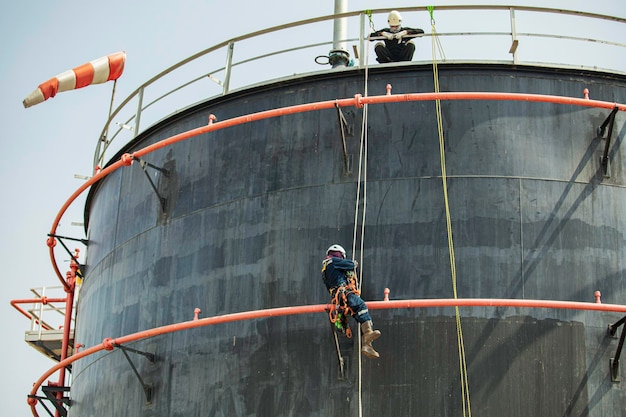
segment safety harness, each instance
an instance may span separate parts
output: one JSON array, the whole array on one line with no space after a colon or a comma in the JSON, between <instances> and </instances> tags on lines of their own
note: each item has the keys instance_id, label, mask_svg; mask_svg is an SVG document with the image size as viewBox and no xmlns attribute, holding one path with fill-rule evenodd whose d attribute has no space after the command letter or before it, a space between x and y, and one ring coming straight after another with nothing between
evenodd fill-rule
<instances>
[{"instance_id":1,"label":"safety harness","mask_svg":"<svg viewBox=\"0 0 626 417\"><path fill-rule=\"evenodd\" d=\"M346 275L347 279L347 284L329 289L331 296L331 301L332 307L329 312L329 319L332 324L334 324L337 330L345 334L346 337L351 338L353 334L348 324L349 316L354 315L354 311L349 307L347 297L352 293L360 297L360 290L358 289L356 275L353 271L347 271Z\"/></svg>"}]
</instances>

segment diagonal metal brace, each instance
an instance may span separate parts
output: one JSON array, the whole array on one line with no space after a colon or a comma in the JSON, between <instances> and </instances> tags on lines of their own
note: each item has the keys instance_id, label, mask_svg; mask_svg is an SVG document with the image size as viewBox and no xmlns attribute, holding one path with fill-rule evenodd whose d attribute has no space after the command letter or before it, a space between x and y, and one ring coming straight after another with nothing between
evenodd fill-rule
<instances>
[{"instance_id":1,"label":"diagonal metal brace","mask_svg":"<svg viewBox=\"0 0 626 417\"><path fill-rule=\"evenodd\" d=\"M69 255L72 260L79 266L79 270L75 274L81 278L83 277L80 271L83 266L78 261L74 254L67 246L63 241L63 239L73 240L74 241L78 241L82 243L86 246L88 245L88 240L72 238L49 233L47 236L52 237L58 240Z\"/></svg>"},{"instance_id":2,"label":"diagonal metal brace","mask_svg":"<svg viewBox=\"0 0 626 417\"><path fill-rule=\"evenodd\" d=\"M64 393L69 391L71 387L59 386L47 386L42 386L42 390L46 397L34 397L40 400L48 400L55 408L57 413L61 416L66 417L68 413L67 407L71 406L71 402L70 398L64 395L60 398L56 397L58 393ZM42 403L49 415L53 415L49 409Z\"/></svg>"},{"instance_id":3,"label":"diagonal metal brace","mask_svg":"<svg viewBox=\"0 0 626 417\"><path fill-rule=\"evenodd\" d=\"M608 124L608 128L605 146L603 154L601 158L601 165L603 170L603 174L605 177L609 177L610 162L608 156L611 140L614 125L615 117L618 111L618 107L616 105L607 118L597 130L598 137L602 139Z\"/></svg>"},{"instance_id":4,"label":"diagonal metal brace","mask_svg":"<svg viewBox=\"0 0 626 417\"><path fill-rule=\"evenodd\" d=\"M619 320L615 323L608 326L607 333L610 337L615 337L615 333L616 333L618 328L623 325L626 321L626 316L625 316Z\"/></svg>"},{"instance_id":5,"label":"diagonal metal brace","mask_svg":"<svg viewBox=\"0 0 626 417\"><path fill-rule=\"evenodd\" d=\"M621 380L619 374L619 361L622 349L624 344L624 340L626 335L625 328L622 329L617 349L614 357L610 359L610 364L611 380L614 382L620 382ZM607 335L613 337L614 337L616 332L619 327L623 325L626 321L626 316L615 323L608 326Z\"/></svg>"},{"instance_id":6,"label":"diagonal metal brace","mask_svg":"<svg viewBox=\"0 0 626 417\"><path fill-rule=\"evenodd\" d=\"M71 237L62 236L54 234L48 234L49 237L53 237L59 239L65 239L80 242L86 246L88 246L89 241L86 239L73 238Z\"/></svg>"},{"instance_id":7,"label":"diagonal metal brace","mask_svg":"<svg viewBox=\"0 0 626 417\"><path fill-rule=\"evenodd\" d=\"M151 353L141 351L118 344L114 344L112 345L120 349L121 349L128 362L143 388L147 403L151 403L152 399L152 385L144 382L134 364L128 355L127 351L138 354L142 355L148 359L152 364L155 359L155 355Z\"/></svg>"},{"instance_id":8,"label":"diagonal metal brace","mask_svg":"<svg viewBox=\"0 0 626 417\"><path fill-rule=\"evenodd\" d=\"M43 397L29 394L28 397L34 399L38 400L38 404L40 404L45 410L50 417L55 417L55 414L45 405L47 404L43 401L46 401L50 399L47 397ZM63 414L63 412L59 411L59 415L64 417L68 414Z\"/></svg>"},{"instance_id":9,"label":"diagonal metal brace","mask_svg":"<svg viewBox=\"0 0 626 417\"><path fill-rule=\"evenodd\" d=\"M347 152L346 140L346 136L345 129L348 128L348 132L351 130L337 102L335 106L337 110L338 120L340 129L343 151L344 166L345 168L346 174L350 174L350 169Z\"/></svg>"},{"instance_id":10,"label":"diagonal metal brace","mask_svg":"<svg viewBox=\"0 0 626 417\"><path fill-rule=\"evenodd\" d=\"M169 177L170 173L167 169L162 168L149 163L133 155L134 160L138 161L151 186L158 198L161 206L162 211L165 212L167 208L167 199L161 196L156 186L147 171L147 167L153 168L161 173L165 178Z\"/></svg>"}]
</instances>

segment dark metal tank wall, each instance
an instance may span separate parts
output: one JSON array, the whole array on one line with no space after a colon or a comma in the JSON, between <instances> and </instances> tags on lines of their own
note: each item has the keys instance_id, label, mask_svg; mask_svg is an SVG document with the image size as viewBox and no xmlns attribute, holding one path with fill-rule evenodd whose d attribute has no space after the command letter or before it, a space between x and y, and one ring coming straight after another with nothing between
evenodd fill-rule
<instances>
[{"instance_id":1,"label":"dark metal tank wall","mask_svg":"<svg viewBox=\"0 0 626 417\"><path fill-rule=\"evenodd\" d=\"M146 167L165 201L162 207L138 163L110 175L91 191L86 211L89 222L89 243L85 281L80 294L76 341L90 347L105 339L193 318L194 307L202 308L202 317L256 309L328 302L320 277L320 261L331 242L352 246L362 109L343 108L350 130L347 143L351 172L345 171L338 118L335 110L290 115L213 132L150 154L144 160L169 171L169 177ZM599 165L605 141L596 137L596 128L607 118L608 110L528 102L461 101L443 103L443 125L459 297L551 299L593 302L593 291L601 289L604 302L624 303L624 219L626 170L621 143L626 132L623 115L617 115L611 151L611 176L605 179ZM141 376L154 390L149 403L122 352L115 350L74 364L71 416L329 416L358 414L358 352L349 339L341 342L348 359L345 379L341 379L328 319L320 314L267 319L214 326L157 337L131 344L133 348L157 354L155 363L129 353ZM605 337L607 324L619 319L620 315L543 309L461 308L472 410L482 416L593 415L622 417L626 406L625 386L610 381L608 365L617 343ZM368 106L369 149L364 260L364 299L382 299L384 287L391 288L391 298L449 298L453 296L441 178L435 105L429 101ZM362 361L363 415L461 415L462 409L454 309L373 311L375 324L384 334L375 344L382 359ZM353 96L364 91L363 72L348 71L260 88L202 104L148 131L131 150L207 123L210 112L222 119L288 105ZM439 67L441 91L508 91L581 97L585 87L596 100L626 102L626 79L614 76L576 71L452 65ZM431 67L410 66L369 71L369 95L383 95L388 82L396 94L433 91Z\"/></svg>"}]
</instances>

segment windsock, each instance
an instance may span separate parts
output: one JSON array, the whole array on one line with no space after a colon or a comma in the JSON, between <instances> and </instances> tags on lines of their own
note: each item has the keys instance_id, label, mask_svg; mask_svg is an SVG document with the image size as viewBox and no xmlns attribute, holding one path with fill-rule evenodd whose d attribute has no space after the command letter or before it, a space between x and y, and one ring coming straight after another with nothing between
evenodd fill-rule
<instances>
[{"instance_id":1,"label":"windsock","mask_svg":"<svg viewBox=\"0 0 626 417\"><path fill-rule=\"evenodd\" d=\"M64 72L49 80L43 83L23 100L24 107L27 108L40 103L56 95L56 93L80 88L93 84L105 83L105 82L118 79L122 74L124 67L126 55L125 52L119 52L91 61L85 64Z\"/></svg>"}]
</instances>

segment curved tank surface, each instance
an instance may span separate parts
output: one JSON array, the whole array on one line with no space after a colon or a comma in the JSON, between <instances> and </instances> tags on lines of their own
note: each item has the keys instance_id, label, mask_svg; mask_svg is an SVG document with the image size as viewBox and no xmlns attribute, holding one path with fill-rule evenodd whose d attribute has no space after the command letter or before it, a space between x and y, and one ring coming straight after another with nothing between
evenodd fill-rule
<instances>
[{"instance_id":1,"label":"curved tank surface","mask_svg":"<svg viewBox=\"0 0 626 417\"><path fill-rule=\"evenodd\" d=\"M329 245L340 242L362 264L364 300L381 300L387 287L392 299L430 299L460 297L594 301L594 291L601 290L603 303L624 303L626 175L623 141L626 132L625 115L616 113L606 174L601 161L607 140L597 132L611 110L568 105L522 101L462 100L441 102L448 192L457 282L452 279L435 101L411 101L291 114L217 130L157 150L106 177L91 190L86 208L89 244L84 282L80 294L76 340L89 347L105 339L192 319L197 307L205 317L252 310L330 302L320 276L321 262ZM462 378L454 307L431 308L372 310L374 324L383 334L374 344L381 356L377 361L360 357L358 340L341 337L337 348L327 315L319 313L263 318L181 331L128 344L128 348L155 354L154 362L131 351L117 349L93 355L73 364L71 416L123 415L128 416L348 416L362 414L366 416L463 415L464 393L469 392L472 413L484 417L587 416L622 417L626 409L626 386L612 382L608 366L618 344L605 330L622 314L546 308L460 307L467 380ZM255 87L196 105L151 127L121 152L131 152L185 131L206 125L211 113L220 120L291 105L353 97L364 92L364 71L353 69ZM626 78L604 72L488 64L440 64L440 91L521 92L582 98L586 88L594 100L626 103ZM434 91L432 66L406 65L374 68L368 72L368 94L384 96L388 83L396 94ZM361 140L364 120L367 127L367 165L357 205ZM352 253L356 217L358 233L357 253ZM344 120L345 156L343 149L341 116ZM338 350L345 363L340 368Z\"/></svg>"}]
</instances>

